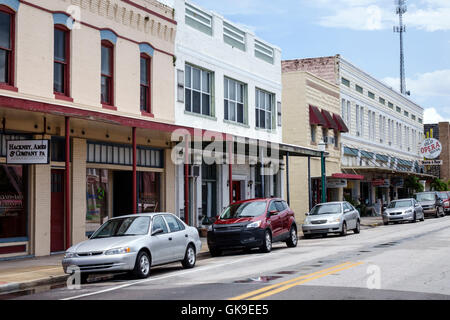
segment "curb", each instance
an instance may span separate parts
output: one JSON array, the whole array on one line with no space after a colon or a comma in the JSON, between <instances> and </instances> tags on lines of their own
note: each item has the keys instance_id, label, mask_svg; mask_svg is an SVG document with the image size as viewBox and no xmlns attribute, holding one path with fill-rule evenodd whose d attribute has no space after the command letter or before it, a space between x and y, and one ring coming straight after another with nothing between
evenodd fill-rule
<instances>
[{"instance_id":1,"label":"curb","mask_svg":"<svg viewBox=\"0 0 450 320\"><path fill-rule=\"evenodd\" d=\"M0 294L10 293L14 291L29 289L40 286L45 285L61 283L65 282L69 276L70 275L63 275L59 276L53 276L51 277L38 279L25 282L14 282L2 285L0 285Z\"/></svg>"}]
</instances>

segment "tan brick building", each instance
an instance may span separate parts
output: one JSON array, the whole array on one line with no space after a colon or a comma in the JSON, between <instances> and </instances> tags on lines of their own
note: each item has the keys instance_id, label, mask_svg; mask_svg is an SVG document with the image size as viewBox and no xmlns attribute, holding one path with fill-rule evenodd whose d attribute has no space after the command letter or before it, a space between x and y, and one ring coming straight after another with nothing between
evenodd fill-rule
<instances>
[{"instance_id":1,"label":"tan brick building","mask_svg":"<svg viewBox=\"0 0 450 320\"><path fill-rule=\"evenodd\" d=\"M170 156L170 135L174 128L174 46L176 27L172 9L152 0L118 1L88 0L0 0L0 119L2 123L0 138L0 259L27 255L41 256L62 251L72 244L82 241L104 221L113 216L139 211L174 211L174 168ZM48 141L47 154L48 162L36 165L36 159L13 161L8 156L8 141L17 141L11 145L43 145Z\"/></svg>"},{"instance_id":2,"label":"tan brick building","mask_svg":"<svg viewBox=\"0 0 450 320\"><path fill-rule=\"evenodd\" d=\"M326 159L326 174L331 187L327 188L327 201L342 201L343 191L342 187L335 188L337 177L341 172L341 145L340 141L341 131L347 131L336 122L340 120L340 102L339 87L309 72L295 70L289 61L283 61L283 72L282 76L283 86L283 142L298 145L317 150L319 142L326 141L326 152L329 154ZM295 157L291 159L290 170L290 184L291 198L290 205L296 213L296 218L299 224L303 222L305 213L309 211L310 207L320 202L321 198L321 158L313 158ZM310 164L310 184L308 187L308 160Z\"/></svg>"}]
</instances>

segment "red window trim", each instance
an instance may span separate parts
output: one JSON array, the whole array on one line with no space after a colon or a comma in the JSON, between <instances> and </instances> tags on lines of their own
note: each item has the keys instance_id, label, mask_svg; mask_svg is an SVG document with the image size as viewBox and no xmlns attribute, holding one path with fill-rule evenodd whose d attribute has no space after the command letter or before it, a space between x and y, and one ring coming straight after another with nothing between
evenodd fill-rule
<instances>
[{"instance_id":1,"label":"red window trim","mask_svg":"<svg viewBox=\"0 0 450 320\"><path fill-rule=\"evenodd\" d=\"M54 91L55 98L58 99L73 102L73 99L71 98L70 85L70 73L71 61L70 56L71 48L70 44L71 40L71 35L70 30L66 26L57 24L53 28L66 32L65 43L65 52L66 60L65 65L64 80L64 93ZM55 60L54 56L54 63L62 63Z\"/></svg>"},{"instance_id":2,"label":"red window trim","mask_svg":"<svg viewBox=\"0 0 450 320\"><path fill-rule=\"evenodd\" d=\"M18 90L15 86L15 41L16 43L15 36L15 22L16 12L8 7L4 5L0 5L0 11L11 15L10 36L10 43L11 49L9 49L10 55L8 70L8 82L4 83L0 83L0 89L4 89L18 92Z\"/></svg>"},{"instance_id":3,"label":"red window trim","mask_svg":"<svg viewBox=\"0 0 450 320\"><path fill-rule=\"evenodd\" d=\"M101 73L101 77L105 76L109 78L110 79L109 98L109 103L105 101L103 101L101 96L101 103L104 109L117 110L117 109L114 105L114 44L106 40L102 40L101 45L102 47L106 47L110 49L111 56L110 57L110 65L111 75L105 75Z\"/></svg>"},{"instance_id":4,"label":"red window trim","mask_svg":"<svg viewBox=\"0 0 450 320\"><path fill-rule=\"evenodd\" d=\"M144 115L149 116L153 116L152 111L152 99L151 88L152 90L151 68L152 58L146 54L143 53L139 56L147 61L147 68L146 73L147 71L147 77L148 81L147 85L143 85L140 81L140 88L145 87L146 87L147 101L147 105L145 106L145 110L142 110L140 105L141 114Z\"/></svg>"}]
</instances>

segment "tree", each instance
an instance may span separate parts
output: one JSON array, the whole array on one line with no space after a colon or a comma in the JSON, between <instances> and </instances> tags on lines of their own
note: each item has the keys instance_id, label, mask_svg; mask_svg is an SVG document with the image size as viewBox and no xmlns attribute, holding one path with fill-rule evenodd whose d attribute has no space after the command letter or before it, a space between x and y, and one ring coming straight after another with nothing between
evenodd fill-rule
<instances>
[{"instance_id":1,"label":"tree","mask_svg":"<svg viewBox=\"0 0 450 320\"><path fill-rule=\"evenodd\" d=\"M435 178L432 182L430 186L433 191L448 191L449 186L443 181L441 179Z\"/></svg>"},{"instance_id":2,"label":"tree","mask_svg":"<svg viewBox=\"0 0 450 320\"><path fill-rule=\"evenodd\" d=\"M422 192L424 191L424 187L422 183L420 183L419 178L414 176L408 176L405 181L404 183L404 187L408 189L408 192L411 197L413 193Z\"/></svg>"}]
</instances>

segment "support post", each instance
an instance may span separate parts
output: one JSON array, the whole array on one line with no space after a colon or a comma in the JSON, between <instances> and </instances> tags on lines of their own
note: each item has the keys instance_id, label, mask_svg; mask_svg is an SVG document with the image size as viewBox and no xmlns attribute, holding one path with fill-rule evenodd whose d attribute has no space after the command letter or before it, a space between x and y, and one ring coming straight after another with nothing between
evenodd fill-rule
<instances>
[{"instance_id":1,"label":"support post","mask_svg":"<svg viewBox=\"0 0 450 320\"><path fill-rule=\"evenodd\" d=\"M132 206L132 210L133 214L137 214L137 156L136 135L136 127L132 127L132 144L133 152L132 150L133 156L133 162L132 183L132 197L133 201Z\"/></svg>"},{"instance_id":2,"label":"support post","mask_svg":"<svg viewBox=\"0 0 450 320\"><path fill-rule=\"evenodd\" d=\"M326 201L326 193L327 189L326 182L326 168L324 152L322 150L321 155L321 170L322 188L322 201L320 202L325 203Z\"/></svg>"},{"instance_id":3,"label":"support post","mask_svg":"<svg viewBox=\"0 0 450 320\"><path fill-rule=\"evenodd\" d=\"M228 142L229 156L229 165L228 163L229 169L229 205L230 203L230 206L233 201L233 190L232 167L232 155L233 149L232 151L233 146L233 142L231 141Z\"/></svg>"},{"instance_id":4,"label":"support post","mask_svg":"<svg viewBox=\"0 0 450 320\"><path fill-rule=\"evenodd\" d=\"M70 117L65 117L65 196L66 230L66 241L65 245L67 250L71 245L71 200L70 193L71 195L70 188Z\"/></svg>"},{"instance_id":5,"label":"support post","mask_svg":"<svg viewBox=\"0 0 450 320\"><path fill-rule=\"evenodd\" d=\"M289 206L290 204L290 188L289 171L289 157L290 153L288 151L286 154L286 176L287 198L287 202Z\"/></svg>"},{"instance_id":6,"label":"support post","mask_svg":"<svg viewBox=\"0 0 450 320\"><path fill-rule=\"evenodd\" d=\"M308 156L308 189L309 207L309 212L312 208L312 192L311 175L311 157Z\"/></svg>"},{"instance_id":7,"label":"support post","mask_svg":"<svg viewBox=\"0 0 450 320\"><path fill-rule=\"evenodd\" d=\"M184 186L184 217L185 223L189 225L189 141L188 136L185 136L185 165L184 172L185 170L184 179L185 177Z\"/></svg>"}]
</instances>

